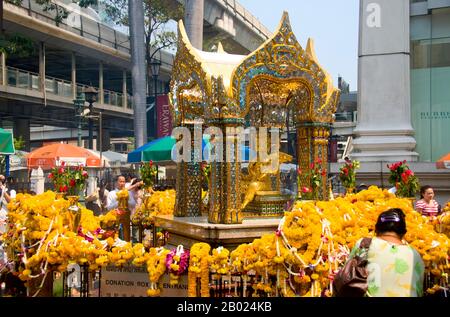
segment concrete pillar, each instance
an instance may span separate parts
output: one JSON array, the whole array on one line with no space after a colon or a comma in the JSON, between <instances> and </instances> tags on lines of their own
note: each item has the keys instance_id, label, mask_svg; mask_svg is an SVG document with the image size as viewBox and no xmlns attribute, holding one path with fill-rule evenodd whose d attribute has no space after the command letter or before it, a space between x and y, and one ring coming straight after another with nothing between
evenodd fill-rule
<instances>
[{"instance_id":1,"label":"concrete pillar","mask_svg":"<svg viewBox=\"0 0 450 317\"><path fill-rule=\"evenodd\" d=\"M45 43L41 41L39 48L39 67L40 85L41 91L43 95L44 101L45 105L46 103L46 91L45 87L46 67L46 60Z\"/></svg>"},{"instance_id":2,"label":"concrete pillar","mask_svg":"<svg viewBox=\"0 0 450 317\"><path fill-rule=\"evenodd\" d=\"M31 173L30 180L30 190L35 192L37 195L44 193L45 187L45 179L43 171L41 167L37 168L39 169L33 169Z\"/></svg>"},{"instance_id":3,"label":"concrete pillar","mask_svg":"<svg viewBox=\"0 0 450 317\"><path fill-rule=\"evenodd\" d=\"M71 55L71 72L72 90L72 98L75 99L76 99L77 95L77 91L76 74L76 58L75 53L72 52Z\"/></svg>"},{"instance_id":4,"label":"concrete pillar","mask_svg":"<svg viewBox=\"0 0 450 317\"><path fill-rule=\"evenodd\" d=\"M2 53L1 53L0 57L1 67L1 71L0 84L3 85L7 85L7 80L6 58L6 54Z\"/></svg>"},{"instance_id":5,"label":"concrete pillar","mask_svg":"<svg viewBox=\"0 0 450 317\"><path fill-rule=\"evenodd\" d=\"M187 34L192 45L196 48L202 50L203 40L203 31L204 9L204 0L185 0L185 10L184 23L186 30Z\"/></svg>"},{"instance_id":6,"label":"concrete pillar","mask_svg":"<svg viewBox=\"0 0 450 317\"><path fill-rule=\"evenodd\" d=\"M146 104L146 68L144 40L144 9L142 0L135 0L133 1L129 1L130 35L131 48L132 76L133 99L134 117L134 125L135 147L137 148L147 143L147 127Z\"/></svg>"},{"instance_id":7,"label":"concrete pillar","mask_svg":"<svg viewBox=\"0 0 450 317\"><path fill-rule=\"evenodd\" d=\"M123 101L122 103L125 110L128 106L127 89L127 75L126 70L123 70L123 77L122 81L123 85L122 86L122 91L123 97L122 95Z\"/></svg>"},{"instance_id":8,"label":"concrete pillar","mask_svg":"<svg viewBox=\"0 0 450 317\"><path fill-rule=\"evenodd\" d=\"M410 107L410 67L409 0L360 0L360 24L358 74L358 119L357 126L354 132L356 138L353 143L354 149L352 157L361 161L397 161L401 160L416 161L419 155L414 151L416 143L411 122Z\"/></svg>"},{"instance_id":9,"label":"concrete pillar","mask_svg":"<svg viewBox=\"0 0 450 317\"><path fill-rule=\"evenodd\" d=\"M103 64L101 61L99 64L99 92L98 90L99 98L99 102L100 104L104 104L104 90L103 73Z\"/></svg>"},{"instance_id":10,"label":"concrete pillar","mask_svg":"<svg viewBox=\"0 0 450 317\"><path fill-rule=\"evenodd\" d=\"M24 150L26 151L30 151L30 123L29 119L14 119L13 126L13 134L15 138L23 137L22 138L25 142L24 146Z\"/></svg>"}]
</instances>

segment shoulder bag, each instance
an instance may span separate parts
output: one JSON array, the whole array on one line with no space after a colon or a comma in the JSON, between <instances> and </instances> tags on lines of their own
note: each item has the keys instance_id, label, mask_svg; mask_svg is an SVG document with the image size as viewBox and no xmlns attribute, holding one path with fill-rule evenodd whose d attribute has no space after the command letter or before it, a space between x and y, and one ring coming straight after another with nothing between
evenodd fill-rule
<instances>
[{"instance_id":1,"label":"shoulder bag","mask_svg":"<svg viewBox=\"0 0 450 317\"><path fill-rule=\"evenodd\" d=\"M368 262L367 258L369 249L372 239L370 238L363 238L357 251L354 257L348 260L338 273L335 276L333 282L333 295L336 297L363 297L367 291L368 286L367 283L368 272L366 268Z\"/></svg>"}]
</instances>

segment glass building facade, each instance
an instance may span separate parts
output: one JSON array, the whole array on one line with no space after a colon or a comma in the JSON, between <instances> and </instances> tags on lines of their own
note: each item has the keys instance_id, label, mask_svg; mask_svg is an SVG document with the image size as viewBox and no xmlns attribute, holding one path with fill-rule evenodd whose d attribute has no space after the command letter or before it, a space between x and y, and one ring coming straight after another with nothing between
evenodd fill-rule
<instances>
[{"instance_id":1,"label":"glass building facade","mask_svg":"<svg viewBox=\"0 0 450 317\"><path fill-rule=\"evenodd\" d=\"M434 162L450 151L450 6L438 8L426 9L422 14L412 11L410 28L411 38L411 116L417 142L416 151L420 155L419 160L423 162ZM422 3L428 5L427 1L412 0L411 3L416 4Z\"/></svg>"}]
</instances>

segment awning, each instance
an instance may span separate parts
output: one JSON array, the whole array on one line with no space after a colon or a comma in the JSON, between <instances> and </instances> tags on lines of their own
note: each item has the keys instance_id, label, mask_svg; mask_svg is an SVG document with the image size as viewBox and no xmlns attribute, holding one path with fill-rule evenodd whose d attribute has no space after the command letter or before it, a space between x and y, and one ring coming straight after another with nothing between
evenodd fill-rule
<instances>
[{"instance_id":1,"label":"awning","mask_svg":"<svg viewBox=\"0 0 450 317\"><path fill-rule=\"evenodd\" d=\"M0 129L0 154L10 155L15 153L14 143L13 139L13 135L12 132L10 132L1 128Z\"/></svg>"}]
</instances>

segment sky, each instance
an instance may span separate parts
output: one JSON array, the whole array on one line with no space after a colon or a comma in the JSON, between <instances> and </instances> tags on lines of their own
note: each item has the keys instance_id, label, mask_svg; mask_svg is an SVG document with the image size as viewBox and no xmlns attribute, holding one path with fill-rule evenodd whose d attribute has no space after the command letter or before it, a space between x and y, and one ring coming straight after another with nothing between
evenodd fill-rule
<instances>
[{"instance_id":1,"label":"sky","mask_svg":"<svg viewBox=\"0 0 450 317\"><path fill-rule=\"evenodd\" d=\"M316 54L320 64L333 78L333 83L337 88L337 79L340 74L346 82L350 84L350 91L357 90L358 35L359 0L238 0L238 2L254 15L264 25L273 32L279 24L283 11L288 11L293 31L300 45L305 48L308 37L314 38Z\"/></svg>"}]
</instances>

